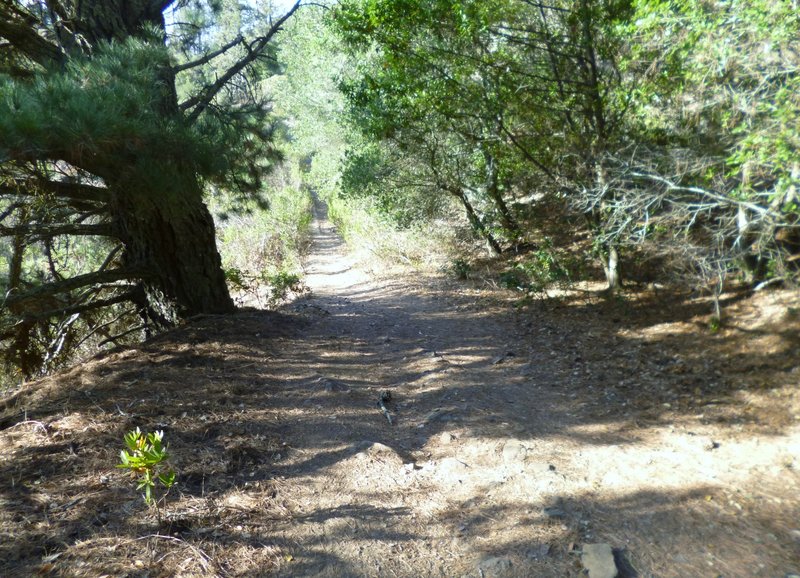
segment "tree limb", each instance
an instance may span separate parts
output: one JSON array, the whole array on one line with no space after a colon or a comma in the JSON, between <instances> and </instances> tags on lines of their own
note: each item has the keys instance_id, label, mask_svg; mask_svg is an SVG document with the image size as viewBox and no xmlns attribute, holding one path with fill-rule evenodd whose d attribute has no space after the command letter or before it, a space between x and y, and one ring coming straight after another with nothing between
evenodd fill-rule
<instances>
[{"instance_id":1,"label":"tree limb","mask_svg":"<svg viewBox=\"0 0 800 578\"><path fill-rule=\"evenodd\" d=\"M196 60L178 65L172 67L173 72L177 74L177 73L205 64L228 51L228 50L241 43L244 43L244 39L240 34L237 37L217 50L211 52Z\"/></svg>"},{"instance_id":2,"label":"tree limb","mask_svg":"<svg viewBox=\"0 0 800 578\"><path fill-rule=\"evenodd\" d=\"M702 196L730 206L742 207L747 208L765 217L769 213L769 209L746 201L742 201L731 198L718 193L697 187L680 186L663 177L652 174L637 172L630 172L629 174L634 177L645 179L663 184L669 190L687 192Z\"/></svg>"},{"instance_id":3,"label":"tree limb","mask_svg":"<svg viewBox=\"0 0 800 578\"><path fill-rule=\"evenodd\" d=\"M559 182L556 175L547 167L533 156L525 147L521 145L516 138L508 129L502 121L500 118L498 125L502 133L506 135L514 146L522 153L525 158L545 174L549 179L555 183Z\"/></svg>"},{"instance_id":4,"label":"tree limb","mask_svg":"<svg viewBox=\"0 0 800 578\"><path fill-rule=\"evenodd\" d=\"M110 283L122 280L136 279L144 276L142 271L138 271L134 269L114 269L110 270L94 272L80 275L57 282L40 285L29 291L22 293L8 295L5 300L4 305L8 307L16 306L28 301L33 301L39 297L61 293L96 284Z\"/></svg>"},{"instance_id":5,"label":"tree limb","mask_svg":"<svg viewBox=\"0 0 800 578\"><path fill-rule=\"evenodd\" d=\"M131 291L109 298L96 300L86 303L66 306L49 310L32 312L25 312L20 315L20 318L25 321L36 321L48 319L52 317L83 313L89 311L106 307L124 302L133 300L135 293Z\"/></svg>"},{"instance_id":6,"label":"tree limb","mask_svg":"<svg viewBox=\"0 0 800 578\"><path fill-rule=\"evenodd\" d=\"M112 236L112 227L108 224L89 224L91 225L70 223L59 225L38 225L32 224L9 227L0 226L0 235L4 236L17 235L31 235L41 238L49 238L60 235L95 236Z\"/></svg>"},{"instance_id":7,"label":"tree limb","mask_svg":"<svg viewBox=\"0 0 800 578\"><path fill-rule=\"evenodd\" d=\"M275 22L265 36L260 37L250 43L244 43L248 53L234 64L213 83L209 85L193 97L180 104L179 108L184 111L193 109L188 115L188 120L193 123L229 81L243 70L260 56L276 33L281 30L282 26L301 5L301 0L297 0L290 10Z\"/></svg>"},{"instance_id":8,"label":"tree limb","mask_svg":"<svg viewBox=\"0 0 800 578\"><path fill-rule=\"evenodd\" d=\"M53 44L37 33L35 26L36 20L33 16L15 6L8 0L0 0L0 37L4 38L20 52L43 67L49 67L54 64L61 65L65 62L65 56L57 45Z\"/></svg>"},{"instance_id":9,"label":"tree limb","mask_svg":"<svg viewBox=\"0 0 800 578\"><path fill-rule=\"evenodd\" d=\"M0 195L34 195L42 189L58 197L78 201L107 202L109 195L108 189L80 183L46 180L17 179L15 184L0 183Z\"/></svg>"}]
</instances>

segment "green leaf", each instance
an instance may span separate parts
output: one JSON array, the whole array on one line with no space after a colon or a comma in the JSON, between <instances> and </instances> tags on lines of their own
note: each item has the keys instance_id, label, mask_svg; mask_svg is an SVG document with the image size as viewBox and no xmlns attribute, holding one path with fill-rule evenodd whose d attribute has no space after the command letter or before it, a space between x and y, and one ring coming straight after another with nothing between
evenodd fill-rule
<instances>
[{"instance_id":1,"label":"green leaf","mask_svg":"<svg viewBox=\"0 0 800 578\"><path fill-rule=\"evenodd\" d=\"M176 475L174 471L170 471L166 473L159 475L159 479L163 485L167 488L169 488L175 483Z\"/></svg>"},{"instance_id":2,"label":"green leaf","mask_svg":"<svg viewBox=\"0 0 800 578\"><path fill-rule=\"evenodd\" d=\"M120 459L121 463L116 466L120 468L125 468L129 466L129 454L124 450L123 449L120 453Z\"/></svg>"}]
</instances>

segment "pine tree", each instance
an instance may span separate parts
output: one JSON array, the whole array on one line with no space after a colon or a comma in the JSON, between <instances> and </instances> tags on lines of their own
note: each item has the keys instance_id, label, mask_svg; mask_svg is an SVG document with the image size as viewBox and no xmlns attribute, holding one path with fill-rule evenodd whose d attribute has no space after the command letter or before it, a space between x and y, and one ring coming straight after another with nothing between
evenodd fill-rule
<instances>
[{"instance_id":1,"label":"pine tree","mask_svg":"<svg viewBox=\"0 0 800 578\"><path fill-rule=\"evenodd\" d=\"M30 2L0 0L0 234L8 240L3 246L9 263L0 336L7 346L7 359L27 373L52 365L65 352L94 334L113 342L124 318L123 333L168 324L178 318L204 313L226 313L234 310L216 247L213 220L203 200L204 186L210 180L238 186L246 193L255 190L264 165L260 160L272 147L264 121L268 111L263 104L229 96L231 85L268 53L272 39L300 2L253 38L238 36L198 54L195 60L176 64L168 49L179 41L168 36L164 14L172 0L78 0ZM180 100L175 78L200 70L223 55L226 66Z\"/></svg>"}]
</instances>

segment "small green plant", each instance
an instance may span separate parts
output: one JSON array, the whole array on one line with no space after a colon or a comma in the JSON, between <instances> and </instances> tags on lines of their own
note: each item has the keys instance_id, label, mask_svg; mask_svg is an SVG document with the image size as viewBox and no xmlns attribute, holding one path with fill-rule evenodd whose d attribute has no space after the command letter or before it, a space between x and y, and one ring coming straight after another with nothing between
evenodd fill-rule
<instances>
[{"instance_id":1,"label":"small green plant","mask_svg":"<svg viewBox=\"0 0 800 578\"><path fill-rule=\"evenodd\" d=\"M499 283L505 288L510 290L523 291L529 290L530 285L527 281L523 272L515 265L514 267L500 274L498 278Z\"/></svg>"},{"instance_id":2,"label":"small green plant","mask_svg":"<svg viewBox=\"0 0 800 578\"><path fill-rule=\"evenodd\" d=\"M458 258L454 260L452 264L451 269L455 275L457 279L462 280L467 280L472 270L471 264L466 260Z\"/></svg>"},{"instance_id":3,"label":"small green plant","mask_svg":"<svg viewBox=\"0 0 800 578\"><path fill-rule=\"evenodd\" d=\"M246 278L246 274L241 270L235 267L224 269L224 273L226 280L234 290L246 290L250 289L250 282Z\"/></svg>"},{"instance_id":4,"label":"small green plant","mask_svg":"<svg viewBox=\"0 0 800 578\"><path fill-rule=\"evenodd\" d=\"M302 280L299 275L285 271L280 271L271 275L262 272L262 279L271 287L271 302L277 303L285 299L290 291L300 291L302 287Z\"/></svg>"},{"instance_id":5,"label":"small green plant","mask_svg":"<svg viewBox=\"0 0 800 578\"><path fill-rule=\"evenodd\" d=\"M169 457L163 442L163 430L145 434L138 427L124 435L124 442L127 448L120 452L120 463L117 468L128 470L138 477L138 483L137 490L144 490L143 496L146 503L158 507L158 502L153 496L157 481L168 491L175 484L176 474L166 463ZM161 500L167 498L165 493Z\"/></svg>"},{"instance_id":6,"label":"small green plant","mask_svg":"<svg viewBox=\"0 0 800 578\"><path fill-rule=\"evenodd\" d=\"M562 260L552 246L550 239L545 239L540 248L528 254L525 260L515 263L511 268L500 275L498 280L503 287L525 293L531 296L544 293L548 286L555 284L563 288L569 287L571 280L570 268L577 268L576 264Z\"/></svg>"}]
</instances>

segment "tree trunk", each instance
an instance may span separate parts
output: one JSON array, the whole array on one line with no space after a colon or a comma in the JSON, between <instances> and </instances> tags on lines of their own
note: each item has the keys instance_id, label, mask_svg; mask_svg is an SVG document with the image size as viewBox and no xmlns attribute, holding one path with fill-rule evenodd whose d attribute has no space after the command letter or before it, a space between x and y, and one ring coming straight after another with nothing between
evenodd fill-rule
<instances>
[{"instance_id":1,"label":"tree trunk","mask_svg":"<svg viewBox=\"0 0 800 578\"><path fill-rule=\"evenodd\" d=\"M465 209L469 221L472 226L479 235L486 240L492 252L498 255L502 254L503 250L497 241L491 233L486 227L463 192L459 190L451 190L451 193L461 202Z\"/></svg>"},{"instance_id":2,"label":"tree trunk","mask_svg":"<svg viewBox=\"0 0 800 578\"><path fill-rule=\"evenodd\" d=\"M144 282L150 306L167 301L175 301L178 316L185 317L201 313L225 313L233 311L235 307L229 295L216 245L213 219L202 200L200 186L193 174L175 173L173 185L169 191L144 192L137 190L131 194L124 190L116 197L114 210L117 235L125 245L124 265L143 269L149 273Z\"/></svg>"},{"instance_id":3,"label":"tree trunk","mask_svg":"<svg viewBox=\"0 0 800 578\"><path fill-rule=\"evenodd\" d=\"M507 206L500 190L499 173L496 160L486 146L482 146L482 151L486 165L486 193L493 202L499 214L501 224L509 235L516 240L520 235L520 228Z\"/></svg>"},{"instance_id":4,"label":"tree trunk","mask_svg":"<svg viewBox=\"0 0 800 578\"><path fill-rule=\"evenodd\" d=\"M612 294L617 292L622 286L622 278L620 270L620 258L618 250L612 240L603 242L600 257L602 259L607 285L607 291ZM587 216L590 223L590 227L595 235L604 236L604 219L602 213L603 207L601 202L601 210L592 210ZM595 176L595 186L598 191L604 191L607 183L607 174L601 162L594 162Z\"/></svg>"},{"instance_id":5,"label":"tree trunk","mask_svg":"<svg viewBox=\"0 0 800 578\"><path fill-rule=\"evenodd\" d=\"M155 309L160 318L185 317L201 313L225 313L236 310L227 288L216 243L213 219L203 201L201 185L192 168L182 165L178 159L161 159L160 176L154 179L151 174L139 174L127 163L116 168L98 170L114 192L110 210L116 235L124 245L124 264L148 272L143 280L148 308ZM146 26L155 27L165 33L165 25L161 11L163 2L156 0L86 0L75 5L85 36L94 43L146 35ZM178 106L174 71L166 60L159 69L160 98L150 105L165 121L184 122ZM170 312L172 302L178 308Z\"/></svg>"},{"instance_id":6,"label":"tree trunk","mask_svg":"<svg viewBox=\"0 0 800 578\"><path fill-rule=\"evenodd\" d=\"M189 142L185 148L179 138L193 121L178 105L174 70L162 45L167 41L162 11L172 0L76 0L4 3L0 0L0 31L12 67L22 62L42 65L26 67L25 75L56 83L63 74L77 98L82 88L92 89L94 81L114 86L116 61L105 68L101 58L95 60L103 76L76 83L70 61L86 65L90 75L95 57L103 54L105 43L122 44L133 37L140 40L126 48L136 51L149 44L147 55L161 54L160 59L132 72L148 75L146 88L131 110L104 109L108 101L85 102L87 112L95 105L103 112L122 115L132 123L141 115L143 135L126 127L95 140L91 129L76 131L75 143L53 138L53 144L17 145L12 135L11 157L0 159L1 169L19 177L0 187L2 198L37 197L30 205L37 213L28 220L24 203L3 212L13 226L0 228L0 236L12 238L13 255L10 264L9 291L0 315L0 358L18 366L27 376L67 360L66 349L78 350L88 337L114 325L117 335L108 334L107 342L139 330L171 324L180 317L234 311L216 245L214 222L204 202L198 161ZM68 276L49 259L50 269L39 278L22 267L25 247L48 241L57 236L85 235L114 238L113 248L96 270ZM263 53L267 37L236 65L237 72ZM210 102L224 84L217 80L203 94ZM43 114L41 130L49 130L47 114ZM137 312L145 319L144 327L137 325ZM45 102L44 111L59 104ZM129 66L140 66L135 58ZM83 316L81 327L75 321Z\"/></svg>"},{"instance_id":7,"label":"tree trunk","mask_svg":"<svg viewBox=\"0 0 800 578\"><path fill-rule=\"evenodd\" d=\"M619 255L617 249L612 245L607 246L607 252L604 258L604 269L607 282L607 291L612 294L617 293L621 286L621 277L619 269Z\"/></svg>"}]
</instances>

